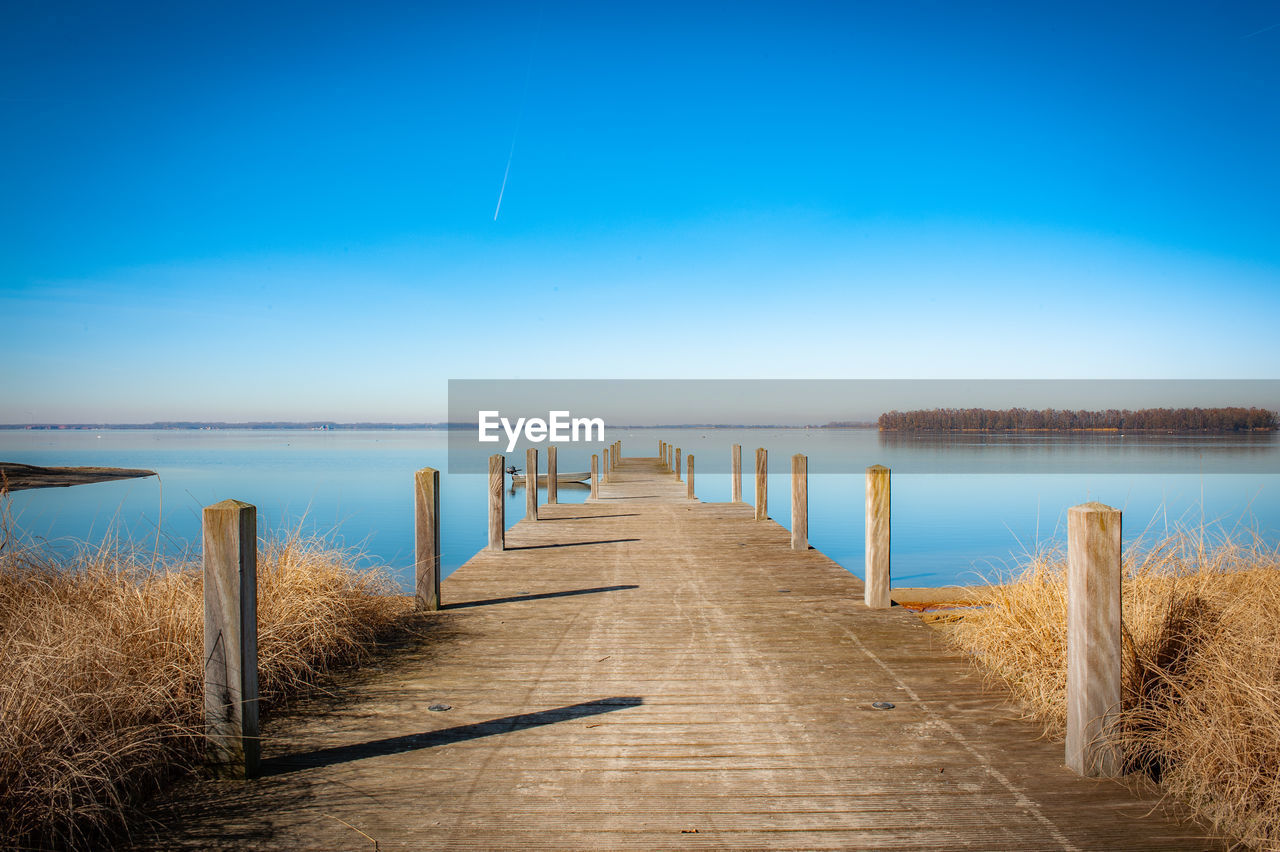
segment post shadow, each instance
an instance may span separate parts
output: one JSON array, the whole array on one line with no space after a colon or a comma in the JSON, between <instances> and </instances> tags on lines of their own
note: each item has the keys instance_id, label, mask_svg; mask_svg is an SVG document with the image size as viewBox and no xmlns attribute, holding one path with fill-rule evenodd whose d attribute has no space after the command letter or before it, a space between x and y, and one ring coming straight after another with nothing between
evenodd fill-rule
<instances>
[{"instance_id":1,"label":"post shadow","mask_svg":"<svg viewBox=\"0 0 1280 852\"><path fill-rule=\"evenodd\" d=\"M521 595L499 598L451 603L444 605L443 609L456 609L498 604L566 597L614 591L637 589L639 585L616 585L614 586L600 587Z\"/></svg>"},{"instance_id":2,"label":"post shadow","mask_svg":"<svg viewBox=\"0 0 1280 852\"><path fill-rule=\"evenodd\" d=\"M317 768L370 758L393 755L589 717L643 704L643 698L635 696L617 696L535 712L504 717L448 728L323 749L265 760L260 765L259 777L278 776L301 770Z\"/></svg>"}]
</instances>

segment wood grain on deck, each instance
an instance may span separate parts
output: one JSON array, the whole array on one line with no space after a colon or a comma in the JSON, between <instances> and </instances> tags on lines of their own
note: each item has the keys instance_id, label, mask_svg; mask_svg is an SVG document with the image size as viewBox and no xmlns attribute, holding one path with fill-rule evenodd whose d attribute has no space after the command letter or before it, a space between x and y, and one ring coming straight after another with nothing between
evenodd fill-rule
<instances>
[{"instance_id":1,"label":"wood grain on deck","mask_svg":"<svg viewBox=\"0 0 1280 852\"><path fill-rule=\"evenodd\" d=\"M243 784L200 784L162 809L135 839L154 847L369 849L409 849L729 849L1156 850L1220 848L1198 826L1173 822L1117 782L1080 779L1063 767L1062 745L1044 741L933 630L902 609L868 610L860 580L815 550L791 551L789 533L773 521L755 521L749 504L710 504L687 500L684 486L653 459L623 459L593 502L540 507L538 523L522 521L506 532L506 552L481 552L442 583L446 609L433 617L441 638L403 653L383 671L363 674L338 700L266 725L265 777Z\"/></svg>"}]
</instances>

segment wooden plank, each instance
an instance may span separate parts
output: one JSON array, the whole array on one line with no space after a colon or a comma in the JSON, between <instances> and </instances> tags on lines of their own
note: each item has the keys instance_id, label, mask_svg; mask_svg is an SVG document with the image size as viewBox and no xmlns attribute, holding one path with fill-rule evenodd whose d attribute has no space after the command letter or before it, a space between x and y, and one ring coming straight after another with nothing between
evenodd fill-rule
<instances>
[{"instance_id":1,"label":"wooden plank","mask_svg":"<svg viewBox=\"0 0 1280 852\"><path fill-rule=\"evenodd\" d=\"M866 469L865 526L865 605L874 608L886 608L891 605L890 592L890 548L891 538L890 509L890 469L880 465L873 465Z\"/></svg>"},{"instance_id":2,"label":"wooden plank","mask_svg":"<svg viewBox=\"0 0 1280 852\"><path fill-rule=\"evenodd\" d=\"M10 462L0 462L0 492L52 487L66 487L97 482L154 476L155 472L150 470L103 467L43 467Z\"/></svg>"},{"instance_id":3,"label":"wooden plank","mask_svg":"<svg viewBox=\"0 0 1280 852\"><path fill-rule=\"evenodd\" d=\"M257 772L260 756L258 699L256 577L256 508L236 500L225 500L204 508L202 520L204 623L204 708L208 761L218 776L246 779Z\"/></svg>"},{"instance_id":4,"label":"wooden plank","mask_svg":"<svg viewBox=\"0 0 1280 852\"><path fill-rule=\"evenodd\" d=\"M439 471L431 468L423 468L415 473L414 501L415 505L415 607L421 610L434 611L440 609L440 546Z\"/></svg>"},{"instance_id":5,"label":"wooden plank","mask_svg":"<svg viewBox=\"0 0 1280 852\"><path fill-rule=\"evenodd\" d=\"M1121 596L1121 547L1122 511L1094 501L1068 509L1068 628L1066 764L1084 776L1115 776L1123 771L1119 754L1110 738L1110 728L1121 701L1122 607Z\"/></svg>"}]
</instances>

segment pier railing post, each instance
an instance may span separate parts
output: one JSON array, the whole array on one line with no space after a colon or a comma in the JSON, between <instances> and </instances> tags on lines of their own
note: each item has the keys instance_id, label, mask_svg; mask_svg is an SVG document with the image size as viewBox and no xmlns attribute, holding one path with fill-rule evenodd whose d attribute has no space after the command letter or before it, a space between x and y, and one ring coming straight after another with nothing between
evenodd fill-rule
<instances>
[{"instance_id":1,"label":"pier railing post","mask_svg":"<svg viewBox=\"0 0 1280 852\"><path fill-rule=\"evenodd\" d=\"M891 471L882 465L871 465L866 470L865 525L865 568L864 599L866 606L873 608L887 608L891 606L890 591L891 500L890 493Z\"/></svg>"},{"instance_id":2,"label":"pier railing post","mask_svg":"<svg viewBox=\"0 0 1280 852\"><path fill-rule=\"evenodd\" d=\"M431 468L423 468L415 473L415 607L420 610L435 611L440 609L440 548L439 471Z\"/></svg>"},{"instance_id":3,"label":"pier railing post","mask_svg":"<svg viewBox=\"0 0 1280 852\"><path fill-rule=\"evenodd\" d=\"M202 509L204 623L204 715L209 759L217 774L240 779L251 777L257 773L260 755L258 697L256 587L256 508L236 500L225 500Z\"/></svg>"},{"instance_id":4,"label":"pier railing post","mask_svg":"<svg viewBox=\"0 0 1280 852\"><path fill-rule=\"evenodd\" d=\"M690 454L686 458L687 470L687 495L688 499L695 499L694 480L695 467L694 462L694 455Z\"/></svg>"},{"instance_id":5,"label":"pier railing post","mask_svg":"<svg viewBox=\"0 0 1280 852\"><path fill-rule=\"evenodd\" d=\"M525 478L526 490L526 520L533 521L538 521L537 485L538 465L538 451L534 448L528 448L526 452L526 474Z\"/></svg>"},{"instance_id":6,"label":"pier railing post","mask_svg":"<svg viewBox=\"0 0 1280 852\"><path fill-rule=\"evenodd\" d=\"M731 502L736 503L742 502L742 479L741 456L741 444L734 444L731 448Z\"/></svg>"},{"instance_id":7,"label":"pier railing post","mask_svg":"<svg viewBox=\"0 0 1280 852\"><path fill-rule=\"evenodd\" d=\"M808 551L807 502L807 457L803 454L795 454L792 458L791 530L791 550Z\"/></svg>"},{"instance_id":8,"label":"pier railing post","mask_svg":"<svg viewBox=\"0 0 1280 852\"><path fill-rule=\"evenodd\" d=\"M598 485L599 481L598 474L599 458L598 454L592 454L591 459L590 490L590 498L598 498Z\"/></svg>"},{"instance_id":9,"label":"pier railing post","mask_svg":"<svg viewBox=\"0 0 1280 852\"><path fill-rule=\"evenodd\" d=\"M488 522L488 550L493 551L503 551L505 547L505 505L504 500L505 478L505 457L499 453L489 456Z\"/></svg>"},{"instance_id":10,"label":"pier railing post","mask_svg":"<svg viewBox=\"0 0 1280 852\"><path fill-rule=\"evenodd\" d=\"M667 446L666 467L668 472L671 472L673 467L673 445L668 444Z\"/></svg>"},{"instance_id":11,"label":"pier railing post","mask_svg":"<svg viewBox=\"0 0 1280 852\"><path fill-rule=\"evenodd\" d=\"M557 464L557 447L553 445L549 445L547 453L547 505L555 505L558 501Z\"/></svg>"},{"instance_id":12,"label":"pier railing post","mask_svg":"<svg viewBox=\"0 0 1280 852\"><path fill-rule=\"evenodd\" d=\"M1080 775L1098 777L1121 775L1121 758L1110 734L1121 700L1122 605L1121 598L1121 547L1122 511L1093 501L1068 509L1068 635L1066 765Z\"/></svg>"},{"instance_id":13,"label":"pier railing post","mask_svg":"<svg viewBox=\"0 0 1280 852\"><path fill-rule=\"evenodd\" d=\"M602 450L602 481L606 483L610 481L610 463L611 449L605 446Z\"/></svg>"},{"instance_id":14,"label":"pier railing post","mask_svg":"<svg viewBox=\"0 0 1280 852\"><path fill-rule=\"evenodd\" d=\"M681 469L682 467L682 458L681 456L682 452L681 448L676 448L675 453L675 477L677 481L681 481L682 477Z\"/></svg>"},{"instance_id":15,"label":"pier railing post","mask_svg":"<svg viewBox=\"0 0 1280 852\"><path fill-rule=\"evenodd\" d=\"M768 516L767 501L767 450L759 447L756 451L755 505L755 520L767 520Z\"/></svg>"}]
</instances>

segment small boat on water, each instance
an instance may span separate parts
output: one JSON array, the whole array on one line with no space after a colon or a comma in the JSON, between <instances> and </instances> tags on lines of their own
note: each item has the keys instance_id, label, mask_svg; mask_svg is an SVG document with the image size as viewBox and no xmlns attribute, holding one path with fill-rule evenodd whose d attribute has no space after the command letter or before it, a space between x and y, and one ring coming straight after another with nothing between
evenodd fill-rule
<instances>
[{"instance_id":1,"label":"small boat on water","mask_svg":"<svg viewBox=\"0 0 1280 852\"><path fill-rule=\"evenodd\" d=\"M557 472L556 480L558 484L567 483L578 483L587 481L590 476L590 472ZM521 485L525 484L526 475L520 474L510 474L510 481L512 485ZM547 483L547 474L539 474L537 477L537 484L544 487Z\"/></svg>"}]
</instances>

